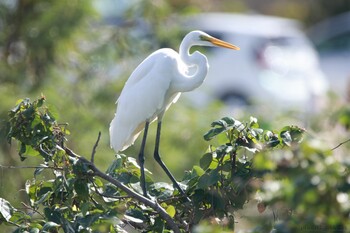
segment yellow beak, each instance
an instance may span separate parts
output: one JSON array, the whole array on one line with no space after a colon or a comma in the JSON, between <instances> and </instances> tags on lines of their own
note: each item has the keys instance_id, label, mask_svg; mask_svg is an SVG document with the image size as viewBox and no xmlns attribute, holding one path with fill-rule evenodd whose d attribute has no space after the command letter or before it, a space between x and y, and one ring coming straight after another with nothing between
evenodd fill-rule
<instances>
[{"instance_id":1,"label":"yellow beak","mask_svg":"<svg viewBox=\"0 0 350 233\"><path fill-rule=\"evenodd\" d=\"M240 48L239 47L229 43L213 37L210 37L206 39L208 40L208 41L217 46L227 48L236 50L240 50Z\"/></svg>"}]
</instances>

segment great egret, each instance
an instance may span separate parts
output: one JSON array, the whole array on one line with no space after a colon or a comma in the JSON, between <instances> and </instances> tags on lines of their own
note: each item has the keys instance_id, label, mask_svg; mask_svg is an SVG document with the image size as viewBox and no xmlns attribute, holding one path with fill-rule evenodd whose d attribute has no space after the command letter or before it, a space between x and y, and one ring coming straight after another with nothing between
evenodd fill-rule
<instances>
[{"instance_id":1,"label":"great egret","mask_svg":"<svg viewBox=\"0 0 350 233\"><path fill-rule=\"evenodd\" d=\"M207 74L209 66L206 56L196 51L190 55L189 49L193 46L197 45L202 46L217 46L237 50L239 50L239 47L213 37L199 30L188 33L184 38L179 49L179 53L171 49L167 48L160 49L154 52L145 59L133 72L127 81L117 101L117 108L115 116L110 125L110 142L111 146L117 153L126 149L133 144L144 128L144 133L138 158L141 171L140 181L144 196L148 196L146 190L144 168L144 152L149 124L157 119L158 121L154 154L154 158L162 168L182 195L187 197L185 193L175 179L161 159L159 152L160 136L162 119L165 112L171 104L176 102L182 92L189 92L200 86L204 80Z\"/></svg>"}]
</instances>

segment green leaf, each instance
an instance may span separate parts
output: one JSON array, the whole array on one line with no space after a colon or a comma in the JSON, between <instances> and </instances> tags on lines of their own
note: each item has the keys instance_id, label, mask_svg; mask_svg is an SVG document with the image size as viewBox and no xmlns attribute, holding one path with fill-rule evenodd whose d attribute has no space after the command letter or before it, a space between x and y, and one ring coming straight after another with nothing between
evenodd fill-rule
<instances>
[{"instance_id":1,"label":"green leaf","mask_svg":"<svg viewBox=\"0 0 350 233\"><path fill-rule=\"evenodd\" d=\"M223 120L218 120L216 121L215 121L211 123L211 127L217 127L218 125L219 128L223 127L227 127L227 123Z\"/></svg>"},{"instance_id":2,"label":"green leaf","mask_svg":"<svg viewBox=\"0 0 350 233\"><path fill-rule=\"evenodd\" d=\"M198 188L203 189L209 188L208 187L213 185L219 181L220 177L217 169L214 170L210 171L210 172L205 174L199 178L198 183Z\"/></svg>"},{"instance_id":3,"label":"green leaf","mask_svg":"<svg viewBox=\"0 0 350 233\"><path fill-rule=\"evenodd\" d=\"M204 154L200 160L200 167L204 170L208 169L213 159L212 154L213 153L207 153L205 154Z\"/></svg>"},{"instance_id":4,"label":"green leaf","mask_svg":"<svg viewBox=\"0 0 350 233\"><path fill-rule=\"evenodd\" d=\"M117 159L113 161L111 165L108 168L106 172L107 174L111 174L115 173L115 170L117 170L121 168L123 163L122 158L118 157L117 158ZM118 154L117 156L119 156Z\"/></svg>"},{"instance_id":5,"label":"green leaf","mask_svg":"<svg viewBox=\"0 0 350 233\"><path fill-rule=\"evenodd\" d=\"M223 120L221 121L224 121L228 127L233 126L235 123L235 119L231 117L225 117L221 119Z\"/></svg>"},{"instance_id":6,"label":"green leaf","mask_svg":"<svg viewBox=\"0 0 350 233\"><path fill-rule=\"evenodd\" d=\"M41 204L49 199L52 193L53 192L47 192L41 196L39 200L35 202L36 205Z\"/></svg>"},{"instance_id":7,"label":"green leaf","mask_svg":"<svg viewBox=\"0 0 350 233\"><path fill-rule=\"evenodd\" d=\"M25 221L25 222L30 221L31 218L32 220L32 216L29 215L24 212L20 211L17 211L15 208L10 219L10 222L15 222L17 223ZM0 216L0 226L1 224L1 220L2 222L1 214ZM34 227L37 227L35 226L37 225L33 224ZM41 228L41 226L39 223L39 227Z\"/></svg>"},{"instance_id":8,"label":"green leaf","mask_svg":"<svg viewBox=\"0 0 350 233\"><path fill-rule=\"evenodd\" d=\"M36 110L33 105L31 105L23 111L22 112L24 117L30 119L34 117L33 114L34 114Z\"/></svg>"},{"instance_id":9,"label":"green leaf","mask_svg":"<svg viewBox=\"0 0 350 233\"><path fill-rule=\"evenodd\" d=\"M157 199L164 199L171 198L173 195L174 190L173 185L168 184L170 183L161 182L157 182L150 185L148 189L151 194L152 195L157 196ZM184 189L185 189L183 184L179 183L178 184Z\"/></svg>"},{"instance_id":10,"label":"green leaf","mask_svg":"<svg viewBox=\"0 0 350 233\"><path fill-rule=\"evenodd\" d=\"M27 180L25 184L25 189L26 193L30 196L34 194L35 190L35 189L32 188L32 182L29 180Z\"/></svg>"},{"instance_id":11,"label":"green leaf","mask_svg":"<svg viewBox=\"0 0 350 233\"><path fill-rule=\"evenodd\" d=\"M87 215L83 217L81 216L78 217L76 221L80 224L81 224L82 227L87 228L91 227L95 222L100 220L103 216L103 212L100 210L96 210L96 209L93 211L89 211L91 212Z\"/></svg>"},{"instance_id":12,"label":"green leaf","mask_svg":"<svg viewBox=\"0 0 350 233\"><path fill-rule=\"evenodd\" d=\"M290 131L284 131L280 133L281 138L283 143L288 146L291 146L292 140L292 138L289 132Z\"/></svg>"},{"instance_id":13,"label":"green leaf","mask_svg":"<svg viewBox=\"0 0 350 233\"><path fill-rule=\"evenodd\" d=\"M90 203L88 202L84 202L86 203L82 203L80 207L81 213L82 211L83 216L87 216L86 215L90 207Z\"/></svg>"},{"instance_id":14,"label":"green leaf","mask_svg":"<svg viewBox=\"0 0 350 233\"><path fill-rule=\"evenodd\" d=\"M172 205L168 205L167 209L166 207L166 212L167 212L169 216L174 217L176 213L176 210L174 206Z\"/></svg>"},{"instance_id":15,"label":"green leaf","mask_svg":"<svg viewBox=\"0 0 350 233\"><path fill-rule=\"evenodd\" d=\"M59 223L61 219L61 217L62 217L60 212L59 211L54 209L50 209L49 207L45 208L44 207L44 212L45 216L47 219L47 220L52 222Z\"/></svg>"},{"instance_id":16,"label":"green leaf","mask_svg":"<svg viewBox=\"0 0 350 233\"><path fill-rule=\"evenodd\" d=\"M20 145L19 155L22 156L26 151L26 144L22 142Z\"/></svg>"},{"instance_id":17,"label":"green leaf","mask_svg":"<svg viewBox=\"0 0 350 233\"><path fill-rule=\"evenodd\" d=\"M40 231L40 229L38 228L31 228L29 232L30 233L39 233ZM32 227L32 226L31 225L31 227Z\"/></svg>"},{"instance_id":18,"label":"green leaf","mask_svg":"<svg viewBox=\"0 0 350 233\"><path fill-rule=\"evenodd\" d=\"M251 116L250 119L250 125L249 123L250 127L254 128L258 128L259 126L257 118Z\"/></svg>"},{"instance_id":19,"label":"green leaf","mask_svg":"<svg viewBox=\"0 0 350 233\"><path fill-rule=\"evenodd\" d=\"M33 128L38 125L42 123L42 121L39 115L35 115L35 116L32 122L31 123L31 127Z\"/></svg>"},{"instance_id":20,"label":"green leaf","mask_svg":"<svg viewBox=\"0 0 350 233\"><path fill-rule=\"evenodd\" d=\"M138 163L135 158L131 157L127 157L128 166L132 168L133 167L138 169L139 170L140 168Z\"/></svg>"},{"instance_id":21,"label":"green leaf","mask_svg":"<svg viewBox=\"0 0 350 233\"><path fill-rule=\"evenodd\" d=\"M59 118L59 112L55 105L48 104L46 105L47 107L50 111L48 111L48 115L51 119L53 122L54 120Z\"/></svg>"},{"instance_id":22,"label":"green leaf","mask_svg":"<svg viewBox=\"0 0 350 233\"><path fill-rule=\"evenodd\" d=\"M89 197L89 190L87 180L83 179L78 179L74 184L74 189L79 197L84 200L88 199Z\"/></svg>"},{"instance_id":23,"label":"green leaf","mask_svg":"<svg viewBox=\"0 0 350 233\"><path fill-rule=\"evenodd\" d=\"M8 201L2 198L0 198L0 213L2 217L3 218L8 222L12 216L13 213L15 209Z\"/></svg>"},{"instance_id":24,"label":"green leaf","mask_svg":"<svg viewBox=\"0 0 350 233\"><path fill-rule=\"evenodd\" d=\"M233 147L229 145L225 145L227 144L223 145L222 145L216 148L215 153L216 151L216 158L219 159L226 155L227 154L229 154L233 149Z\"/></svg>"},{"instance_id":25,"label":"green leaf","mask_svg":"<svg viewBox=\"0 0 350 233\"><path fill-rule=\"evenodd\" d=\"M80 161L81 160L75 159L73 163L73 169L74 173L79 174L86 174L88 172L89 168L87 164Z\"/></svg>"},{"instance_id":26,"label":"green leaf","mask_svg":"<svg viewBox=\"0 0 350 233\"><path fill-rule=\"evenodd\" d=\"M43 95L41 98L37 100L37 107L39 107L43 106L43 105L45 101L45 97Z\"/></svg>"},{"instance_id":27,"label":"green leaf","mask_svg":"<svg viewBox=\"0 0 350 233\"><path fill-rule=\"evenodd\" d=\"M124 217L129 220L137 223L141 223L147 220L147 219L144 214L143 211L142 211L138 209L128 209L125 214Z\"/></svg>"},{"instance_id":28,"label":"green leaf","mask_svg":"<svg viewBox=\"0 0 350 233\"><path fill-rule=\"evenodd\" d=\"M195 165L194 167L193 165L193 171L198 175L196 176L201 176L206 172L200 167Z\"/></svg>"},{"instance_id":29,"label":"green leaf","mask_svg":"<svg viewBox=\"0 0 350 233\"><path fill-rule=\"evenodd\" d=\"M228 130L230 126L231 127L238 127L240 126L235 124L239 123L241 123L237 121L230 117L225 117L220 120L219 120L212 122L211 127L214 127L205 134L204 135L204 139L207 141L211 140L211 139L219 134Z\"/></svg>"},{"instance_id":30,"label":"green leaf","mask_svg":"<svg viewBox=\"0 0 350 233\"><path fill-rule=\"evenodd\" d=\"M161 233L165 232L164 233L168 231L164 231L165 224L163 219L161 217L157 217L155 220L154 225L152 231L153 232Z\"/></svg>"},{"instance_id":31,"label":"green leaf","mask_svg":"<svg viewBox=\"0 0 350 233\"><path fill-rule=\"evenodd\" d=\"M207 173L203 175L199 178L198 183L197 185L199 189L205 189L209 187L210 185L208 181L209 179L209 173L208 175Z\"/></svg>"},{"instance_id":32,"label":"green leaf","mask_svg":"<svg viewBox=\"0 0 350 233\"><path fill-rule=\"evenodd\" d=\"M280 135L283 141L285 142L286 139L286 142L294 142L299 143L303 140L304 132L305 134L305 129L301 128L297 126L285 126L281 131Z\"/></svg>"},{"instance_id":33,"label":"green leaf","mask_svg":"<svg viewBox=\"0 0 350 233\"><path fill-rule=\"evenodd\" d=\"M23 154L25 156L32 156L34 157L40 155L40 153L31 146L27 145L26 144L25 151Z\"/></svg>"},{"instance_id":34,"label":"green leaf","mask_svg":"<svg viewBox=\"0 0 350 233\"><path fill-rule=\"evenodd\" d=\"M128 215L124 215L124 218L129 221L136 223L143 223L143 220L136 218L133 217Z\"/></svg>"},{"instance_id":35,"label":"green leaf","mask_svg":"<svg viewBox=\"0 0 350 233\"><path fill-rule=\"evenodd\" d=\"M157 183L153 183L152 186L151 184L152 188L159 190L163 189L164 190L173 190L173 186L168 183L164 182L155 182Z\"/></svg>"},{"instance_id":36,"label":"green leaf","mask_svg":"<svg viewBox=\"0 0 350 233\"><path fill-rule=\"evenodd\" d=\"M42 229L42 232L48 231L53 228L58 228L60 225L54 222L46 222Z\"/></svg>"},{"instance_id":37,"label":"green leaf","mask_svg":"<svg viewBox=\"0 0 350 233\"><path fill-rule=\"evenodd\" d=\"M109 183L105 185L107 186L106 187L103 193L105 196L101 197L105 200L104 201L108 203L109 202L114 202L120 200L116 198L112 198L115 197L120 196L120 194L117 188L113 185Z\"/></svg>"},{"instance_id":38,"label":"green leaf","mask_svg":"<svg viewBox=\"0 0 350 233\"><path fill-rule=\"evenodd\" d=\"M62 222L61 225L62 228L64 233L76 233L76 232L72 223L69 221L63 218L61 221Z\"/></svg>"},{"instance_id":39,"label":"green leaf","mask_svg":"<svg viewBox=\"0 0 350 233\"><path fill-rule=\"evenodd\" d=\"M280 141L277 135L270 131L266 131L263 136L265 141L266 141L266 145L264 145L268 148L272 148L278 146L280 143Z\"/></svg>"},{"instance_id":40,"label":"green leaf","mask_svg":"<svg viewBox=\"0 0 350 233\"><path fill-rule=\"evenodd\" d=\"M263 129L257 128L252 128L250 132L252 132L252 134L254 137L255 138L258 140L260 139L261 135L263 135Z\"/></svg>"},{"instance_id":41,"label":"green leaf","mask_svg":"<svg viewBox=\"0 0 350 233\"><path fill-rule=\"evenodd\" d=\"M114 226L111 224L109 229L109 233L116 233L117 231L116 231ZM118 232L119 232L120 231L118 231Z\"/></svg>"},{"instance_id":42,"label":"green leaf","mask_svg":"<svg viewBox=\"0 0 350 233\"><path fill-rule=\"evenodd\" d=\"M15 113L20 110L21 107L24 102L28 102L30 100L28 99L19 99L16 101L16 105L15 107L11 109L11 112Z\"/></svg>"},{"instance_id":43,"label":"green leaf","mask_svg":"<svg viewBox=\"0 0 350 233\"><path fill-rule=\"evenodd\" d=\"M303 140L303 137L306 130L297 126L292 126L290 130L290 133L293 141L299 143Z\"/></svg>"},{"instance_id":44,"label":"green leaf","mask_svg":"<svg viewBox=\"0 0 350 233\"><path fill-rule=\"evenodd\" d=\"M225 129L227 128L222 127L220 128L214 128L210 130L205 134L204 135L204 139L207 141L211 140L213 138L219 134L227 130Z\"/></svg>"},{"instance_id":45,"label":"green leaf","mask_svg":"<svg viewBox=\"0 0 350 233\"><path fill-rule=\"evenodd\" d=\"M41 172L45 170L45 167L48 167L46 165L42 164L41 163L40 167L36 168L34 172L34 177L35 177L41 173Z\"/></svg>"},{"instance_id":46,"label":"green leaf","mask_svg":"<svg viewBox=\"0 0 350 233\"><path fill-rule=\"evenodd\" d=\"M265 130L263 137L265 141L269 141L272 136L273 138L274 134L274 133L268 130L266 132Z\"/></svg>"},{"instance_id":47,"label":"green leaf","mask_svg":"<svg viewBox=\"0 0 350 233\"><path fill-rule=\"evenodd\" d=\"M104 184L103 183L100 178L94 177L94 183L95 183L97 187L103 187Z\"/></svg>"}]
</instances>

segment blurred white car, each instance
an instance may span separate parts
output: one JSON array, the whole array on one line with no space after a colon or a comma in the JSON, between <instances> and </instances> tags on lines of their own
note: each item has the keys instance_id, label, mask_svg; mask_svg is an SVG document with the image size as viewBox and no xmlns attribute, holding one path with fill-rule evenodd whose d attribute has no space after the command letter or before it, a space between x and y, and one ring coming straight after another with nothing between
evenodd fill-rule
<instances>
[{"instance_id":1,"label":"blurred white car","mask_svg":"<svg viewBox=\"0 0 350 233\"><path fill-rule=\"evenodd\" d=\"M203 85L197 90L188 95L192 99L197 100L198 104L207 102L209 98L218 98L229 104L240 105L250 104L265 105L276 107L295 108L303 112L309 112L316 108L319 100L325 96L328 90L328 83L320 68L317 54L307 37L303 33L298 22L288 19L268 16L218 13L204 13L187 18L183 24L186 31L200 29L218 38L232 43L240 47L240 52L217 48L211 48L204 52L208 57L210 65L208 76Z\"/></svg>"},{"instance_id":2,"label":"blurred white car","mask_svg":"<svg viewBox=\"0 0 350 233\"><path fill-rule=\"evenodd\" d=\"M321 67L329 80L331 89L342 97L350 98L350 87L349 89L350 81L350 11L325 20L315 25L309 29L308 35L318 51L320 56L320 61Z\"/></svg>"}]
</instances>

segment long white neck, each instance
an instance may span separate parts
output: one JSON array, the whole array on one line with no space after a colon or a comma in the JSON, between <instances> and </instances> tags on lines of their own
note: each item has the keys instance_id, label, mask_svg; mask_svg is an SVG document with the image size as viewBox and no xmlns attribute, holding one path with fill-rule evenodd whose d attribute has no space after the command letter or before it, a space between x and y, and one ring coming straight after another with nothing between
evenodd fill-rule
<instances>
[{"instance_id":1,"label":"long white neck","mask_svg":"<svg viewBox=\"0 0 350 233\"><path fill-rule=\"evenodd\" d=\"M207 74L209 67L208 61L206 57L201 53L197 51L193 52L195 53L190 54L189 50L192 46L196 45L190 40L188 40L184 39L181 44L179 50L180 57L182 60L189 68L195 66L196 71L191 75L187 75L183 76L176 85L179 91L184 92L190 91L200 86L203 82Z\"/></svg>"}]
</instances>

